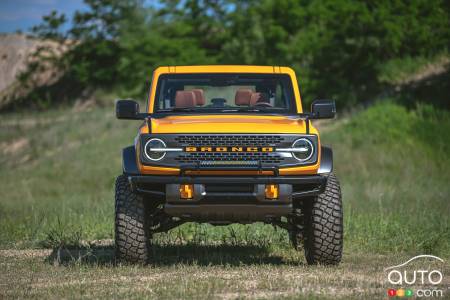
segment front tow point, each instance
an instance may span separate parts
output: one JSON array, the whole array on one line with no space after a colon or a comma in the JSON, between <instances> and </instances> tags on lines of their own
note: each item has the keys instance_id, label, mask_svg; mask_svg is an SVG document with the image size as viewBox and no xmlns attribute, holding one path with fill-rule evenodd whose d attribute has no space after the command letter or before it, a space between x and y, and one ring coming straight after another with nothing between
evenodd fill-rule
<instances>
[{"instance_id":1,"label":"front tow point","mask_svg":"<svg viewBox=\"0 0 450 300\"><path fill-rule=\"evenodd\" d=\"M266 199L274 200L278 199L279 195L279 188L277 184L267 184L265 187L265 195Z\"/></svg>"},{"instance_id":2,"label":"front tow point","mask_svg":"<svg viewBox=\"0 0 450 300\"><path fill-rule=\"evenodd\" d=\"M192 199L194 195L194 186L191 184L181 184L180 187L179 192L180 190L180 198L186 200Z\"/></svg>"}]
</instances>

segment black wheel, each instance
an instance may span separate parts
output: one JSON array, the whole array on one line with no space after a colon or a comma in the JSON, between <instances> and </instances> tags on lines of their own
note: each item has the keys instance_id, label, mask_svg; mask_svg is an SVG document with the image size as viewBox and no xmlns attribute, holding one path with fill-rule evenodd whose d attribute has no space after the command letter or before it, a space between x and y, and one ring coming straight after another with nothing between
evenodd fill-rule
<instances>
[{"instance_id":1,"label":"black wheel","mask_svg":"<svg viewBox=\"0 0 450 300\"><path fill-rule=\"evenodd\" d=\"M115 193L115 236L116 258L122 261L134 263L140 263L144 264L148 262L150 253L150 245L151 233L148 225L149 219L148 209L142 197L132 192L126 176L122 175L116 178Z\"/></svg>"},{"instance_id":2,"label":"black wheel","mask_svg":"<svg viewBox=\"0 0 450 300\"><path fill-rule=\"evenodd\" d=\"M324 192L317 197L310 199L306 199L295 209L292 219L293 230L291 232L291 240L297 249L303 240L305 255L308 264L316 264L333 265L337 264L341 261L343 248L343 213L340 186L338 180L332 172L328 177L327 184Z\"/></svg>"}]
</instances>

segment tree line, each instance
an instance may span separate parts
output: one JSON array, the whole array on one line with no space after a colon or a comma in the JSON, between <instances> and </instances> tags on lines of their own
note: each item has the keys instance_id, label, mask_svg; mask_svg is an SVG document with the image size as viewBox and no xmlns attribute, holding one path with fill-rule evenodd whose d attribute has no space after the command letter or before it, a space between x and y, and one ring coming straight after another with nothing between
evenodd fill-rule
<instances>
[{"instance_id":1,"label":"tree line","mask_svg":"<svg viewBox=\"0 0 450 300\"><path fill-rule=\"evenodd\" d=\"M144 81L151 78L151 72L155 67L163 65L231 64L244 64L290 66L297 72L303 97L308 103L315 98L334 98L339 105L348 107L371 98L380 93L387 83L380 80L380 75L390 62L417 57L428 57L448 51L450 44L450 1L440 0L379 0L375 1L335 0L171 0L148 3L138 0L85 0L86 8L68 16L55 11L44 17L41 23L33 28L32 33L39 37L63 42L69 40L75 41L72 47L61 57L55 59L55 65L64 70L64 75L59 82L75 95L82 90L102 89L120 94L142 98L145 92Z\"/></svg>"}]
</instances>

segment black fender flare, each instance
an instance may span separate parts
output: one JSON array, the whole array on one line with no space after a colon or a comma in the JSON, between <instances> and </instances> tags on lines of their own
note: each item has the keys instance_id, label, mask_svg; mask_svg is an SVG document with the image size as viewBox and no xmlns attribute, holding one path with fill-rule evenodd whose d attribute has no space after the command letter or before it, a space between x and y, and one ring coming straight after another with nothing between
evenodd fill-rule
<instances>
[{"instance_id":1,"label":"black fender flare","mask_svg":"<svg viewBox=\"0 0 450 300\"><path fill-rule=\"evenodd\" d=\"M140 174L139 171L136 160L136 151L134 146L130 146L125 148L122 150L122 163L123 173L127 175L136 175Z\"/></svg>"},{"instance_id":2,"label":"black fender flare","mask_svg":"<svg viewBox=\"0 0 450 300\"><path fill-rule=\"evenodd\" d=\"M328 174L332 172L333 170L333 153L331 147L321 146L321 159L319 168L318 173L321 174Z\"/></svg>"}]
</instances>

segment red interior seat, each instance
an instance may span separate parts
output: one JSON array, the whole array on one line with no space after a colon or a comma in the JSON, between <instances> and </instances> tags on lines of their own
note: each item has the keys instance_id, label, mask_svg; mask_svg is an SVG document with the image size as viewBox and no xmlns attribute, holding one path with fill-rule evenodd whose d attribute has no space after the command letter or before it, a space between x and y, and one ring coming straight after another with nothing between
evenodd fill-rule
<instances>
[{"instance_id":1,"label":"red interior seat","mask_svg":"<svg viewBox=\"0 0 450 300\"><path fill-rule=\"evenodd\" d=\"M196 104L197 106L201 106L205 105L206 102L203 89L194 89L191 91L195 94L195 98Z\"/></svg>"},{"instance_id":2,"label":"red interior seat","mask_svg":"<svg viewBox=\"0 0 450 300\"><path fill-rule=\"evenodd\" d=\"M235 104L238 106L244 106L244 105L248 106L250 105L250 101L253 93L252 90L248 89L239 89L236 91L235 98Z\"/></svg>"},{"instance_id":3,"label":"red interior seat","mask_svg":"<svg viewBox=\"0 0 450 300\"><path fill-rule=\"evenodd\" d=\"M178 108L184 108L195 107L196 103L196 99L195 95L193 91L178 91L176 92L175 103L175 107Z\"/></svg>"}]
</instances>

